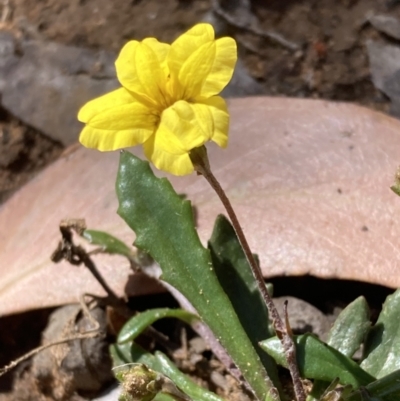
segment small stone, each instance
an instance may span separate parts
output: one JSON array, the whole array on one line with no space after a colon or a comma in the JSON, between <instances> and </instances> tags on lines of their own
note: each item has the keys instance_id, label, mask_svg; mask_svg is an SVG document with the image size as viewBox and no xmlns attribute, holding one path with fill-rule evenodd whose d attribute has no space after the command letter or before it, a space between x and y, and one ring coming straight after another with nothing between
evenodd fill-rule
<instances>
[{"instance_id":1,"label":"small stone","mask_svg":"<svg viewBox=\"0 0 400 401\"><path fill-rule=\"evenodd\" d=\"M392 16L382 15L374 15L369 18L369 22L379 31L395 39L400 40L400 20Z\"/></svg>"},{"instance_id":2,"label":"small stone","mask_svg":"<svg viewBox=\"0 0 400 401\"><path fill-rule=\"evenodd\" d=\"M32 372L38 384L39 389L45 394L51 395L53 400L62 400L68 398L77 390L95 392L101 389L104 384L112 380L111 361L108 351L108 344L105 338L96 337L82 340L77 340L50 347L36 355L33 359ZM94 328L88 318L80 317L81 305L69 305L58 309L50 316L48 325L43 333L42 344L48 344L77 334L76 326L81 333ZM90 311L92 316L100 324L100 328L104 333L106 326L106 319L105 312L98 307Z\"/></svg>"},{"instance_id":3,"label":"small stone","mask_svg":"<svg viewBox=\"0 0 400 401\"><path fill-rule=\"evenodd\" d=\"M297 298L289 296L281 296L273 299L277 309L282 319L284 320L284 303L288 300L288 306L287 308L291 327L295 334L314 333L324 340L330 328L330 322L327 316L326 316L317 308L307 302Z\"/></svg>"},{"instance_id":4,"label":"small stone","mask_svg":"<svg viewBox=\"0 0 400 401\"><path fill-rule=\"evenodd\" d=\"M221 94L224 97L234 97L251 96L265 94L266 92L262 84L261 84L250 75L247 69L240 59L237 62L232 78L230 82Z\"/></svg>"},{"instance_id":5,"label":"small stone","mask_svg":"<svg viewBox=\"0 0 400 401\"><path fill-rule=\"evenodd\" d=\"M391 112L393 115L400 116L400 110L399 106L400 102L400 46L389 45L376 41L367 41L367 47L370 64L370 69L373 82L376 88L380 90L391 99Z\"/></svg>"}]
</instances>

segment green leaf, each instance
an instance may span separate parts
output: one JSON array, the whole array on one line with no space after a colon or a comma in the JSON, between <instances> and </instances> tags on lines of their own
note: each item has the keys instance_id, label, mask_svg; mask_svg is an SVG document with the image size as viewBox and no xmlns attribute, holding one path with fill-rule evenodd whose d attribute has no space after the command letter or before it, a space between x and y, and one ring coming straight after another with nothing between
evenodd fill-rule
<instances>
[{"instance_id":1,"label":"green leaf","mask_svg":"<svg viewBox=\"0 0 400 401\"><path fill-rule=\"evenodd\" d=\"M400 196L400 186L397 184L390 187L390 188L393 192L399 196Z\"/></svg>"},{"instance_id":2,"label":"green leaf","mask_svg":"<svg viewBox=\"0 0 400 401\"><path fill-rule=\"evenodd\" d=\"M121 367L132 362L130 355L130 350L131 344L112 344L109 348L110 355L113 363L113 367L116 368Z\"/></svg>"},{"instance_id":3,"label":"green leaf","mask_svg":"<svg viewBox=\"0 0 400 401\"><path fill-rule=\"evenodd\" d=\"M163 393L159 393L155 396L154 401L176 401L176 398L168 394Z\"/></svg>"},{"instance_id":4,"label":"green leaf","mask_svg":"<svg viewBox=\"0 0 400 401\"><path fill-rule=\"evenodd\" d=\"M92 230L85 230L82 235L89 243L102 247L104 252L112 254L118 254L129 258L133 258L133 250L124 243L118 239L111 235L107 233L102 231Z\"/></svg>"},{"instance_id":5,"label":"green leaf","mask_svg":"<svg viewBox=\"0 0 400 401\"><path fill-rule=\"evenodd\" d=\"M339 401L383 401L382 399L378 399L374 397L370 397L370 396L367 392L364 387L359 388L361 389L355 391L340 399Z\"/></svg>"},{"instance_id":6,"label":"green leaf","mask_svg":"<svg viewBox=\"0 0 400 401\"><path fill-rule=\"evenodd\" d=\"M272 359L259 348L258 343L262 340L273 336L275 333L270 331L268 312L259 290L248 262L234 230L227 218L223 215L219 215L216 220L211 238L209 242L208 247L211 253L212 260L219 282L231 301L234 308L245 331L252 342L269 374L275 383L279 383L277 373L276 366Z\"/></svg>"},{"instance_id":7,"label":"green leaf","mask_svg":"<svg viewBox=\"0 0 400 401\"><path fill-rule=\"evenodd\" d=\"M390 187L394 193L395 193L400 196L400 168L398 168L395 175L395 180L394 185Z\"/></svg>"},{"instance_id":8,"label":"green leaf","mask_svg":"<svg viewBox=\"0 0 400 401\"><path fill-rule=\"evenodd\" d=\"M386 376L367 385L366 388L370 396L383 399L389 401L396 401L400 400L400 369Z\"/></svg>"},{"instance_id":9,"label":"green leaf","mask_svg":"<svg viewBox=\"0 0 400 401\"><path fill-rule=\"evenodd\" d=\"M160 319L167 318L177 318L191 325L194 321L199 319L199 317L185 310L181 309L158 308L156 309L152 309L138 314L127 321L118 334L117 342L122 343L132 341L144 331L149 326Z\"/></svg>"},{"instance_id":10,"label":"green leaf","mask_svg":"<svg viewBox=\"0 0 400 401\"><path fill-rule=\"evenodd\" d=\"M365 386L376 379L366 372L355 362L321 341L313 335L309 334L299 336L295 336L295 340L298 364L301 375L306 378L331 382L338 377L342 385L348 384L352 386L356 389L360 386ZM285 358L280 340L276 337L260 342L261 347L270 355L274 358L277 363L287 368L287 363Z\"/></svg>"},{"instance_id":11,"label":"green leaf","mask_svg":"<svg viewBox=\"0 0 400 401\"><path fill-rule=\"evenodd\" d=\"M364 359L361 364L361 367L372 375L379 379L399 369L400 367L400 288L395 293L387 297L375 326L371 329L367 337L364 350Z\"/></svg>"},{"instance_id":12,"label":"green leaf","mask_svg":"<svg viewBox=\"0 0 400 401\"><path fill-rule=\"evenodd\" d=\"M369 307L364 297L360 296L346 307L339 315L330 331L327 344L339 351L344 355L350 357L357 351L363 342L367 334L371 324L370 319Z\"/></svg>"},{"instance_id":13,"label":"green leaf","mask_svg":"<svg viewBox=\"0 0 400 401\"><path fill-rule=\"evenodd\" d=\"M339 351L344 355L348 357L352 357L354 353L358 350L366 336L370 326L369 313L368 305L364 297L359 297L345 308L339 315L330 331L327 344ZM316 380L313 385L308 401L318 399L329 385L329 382L323 382Z\"/></svg>"},{"instance_id":14,"label":"green leaf","mask_svg":"<svg viewBox=\"0 0 400 401\"><path fill-rule=\"evenodd\" d=\"M259 399L279 400L279 396L248 337L243 329L228 297L220 286L212 265L209 251L202 246L194 226L192 209L189 201L183 200L176 193L167 179L155 177L147 163L127 152L122 152L117 180L117 193L119 201L118 213L136 233L135 245L151 255L162 269L162 279L172 285L185 296L196 309L201 317L228 352Z\"/></svg>"}]
</instances>

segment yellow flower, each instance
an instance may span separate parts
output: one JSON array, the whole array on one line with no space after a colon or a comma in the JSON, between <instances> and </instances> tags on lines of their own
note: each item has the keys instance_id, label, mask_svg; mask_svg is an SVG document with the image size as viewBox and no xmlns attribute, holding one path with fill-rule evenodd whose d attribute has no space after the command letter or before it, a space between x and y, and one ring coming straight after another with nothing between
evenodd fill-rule
<instances>
[{"instance_id":1,"label":"yellow flower","mask_svg":"<svg viewBox=\"0 0 400 401\"><path fill-rule=\"evenodd\" d=\"M159 42L154 38L148 38L141 41L130 41L122 49L116 63L117 76L122 87L87 103L79 112L78 119L86 124L80 135L80 141L84 146L102 151L108 151L143 144L144 152L147 158L158 168L176 175L185 175L193 172L193 165L189 156L189 152L211 140L223 148L227 146L229 117L225 102L220 96L216 96L230 81L237 58L236 43L232 38L215 39L212 25L202 23L197 25L176 39L171 45Z\"/></svg>"}]
</instances>

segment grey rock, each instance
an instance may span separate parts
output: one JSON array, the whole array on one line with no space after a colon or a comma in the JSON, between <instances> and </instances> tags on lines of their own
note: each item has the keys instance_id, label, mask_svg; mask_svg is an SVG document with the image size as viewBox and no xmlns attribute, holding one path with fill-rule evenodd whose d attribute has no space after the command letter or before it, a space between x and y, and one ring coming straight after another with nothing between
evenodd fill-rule
<instances>
[{"instance_id":1,"label":"grey rock","mask_svg":"<svg viewBox=\"0 0 400 401\"><path fill-rule=\"evenodd\" d=\"M232 79L226 88L222 91L221 95L225 97L237 97L259 95L266 94L266 91L262 84L251 76L240 58L239 58L237 62L235 70ZM209 11L203 18L203 22L207 22L213 25L217 38L227 35L229 25L227 21L213 11ZM229 3L229 12L235 11L241 16L241 25L251 25L249 18L253 21L254 16L250 11L250 5L248 1L236 0Z\"/></svg>"},{"instance_id":2,"label":"grey rock","mask_svg":"<svg viewBox=\"0 0 400 401\"><path fill-rule=\"evenodd\" d=\"M239 59L236 65L236 67L231 81L226 88L222 91L221 95L225 97L238 97L259 95L266 94L266 91L262 84L257 81L251 76L241 60Z\"/></svg>"},{"instance_id":3,"label":"grey rock","mask_svg":"<svg viewBox=\"0 0 400 401\"><path fill-rule=\"evenodd\" d=\"M370 69L373 82L375 86L391 99L391 114L400 117L400 47L381 43L376 41L367 41L367 47L370 64Z\"/></svg>"},{"instance_id":4,"label":"grey rock","mask_svg":"<svg viewBox=\"0 0 400 401\"><path fill-rule=\"evenodd\" d=\"M118 400L120 395L121 395L121 387L119 384L115 383L112 385L99 395L98 397L92 398L92 401L114 401Z\"/></svg>"},{"instance_id":5,"label":"grey rock","mask_svg":"<svg viewBox=\"0 0 400 401\"><path fill-rule=\"evenodd\" d=\"M399 68L398 70L384 80L383 87L383 92L392 99L400 98L400 66L398 66Z\"/></svg>"},{"instance_id":6,"label":"grey rock","mask_svg":"<svg viewBox=\"0 0 400 401\"><path fill-rule=\"evenodd\" d=\"M400 118L400 68L384 82L384 87L383 91L391 100L390 113L396 117Z\"/></svg>"},{"instance_id":7,"label":"grey rock","mask_svg":"<svg viewBox=\"0 0 400 401\"><path fill-rule=\"evenodd\" d=\"M113 379L111 368L111 361L108 351L108 343L104 336L73 341L48 348L33 357L32 372L42 392L52 394L55 399L67 399L76 390L96 392ZM72 337L79 332L86 332L93 329L93 323L86 317L80 317L81 305L68 305L58 309L51 314L48 325L43 333L42 344L49 344L67 337ZM101 331L105 334L107 323L105 313L101 308L95 308L90 311L91 315L98 322Z\"/></svg>"},{"instance_id":8,"label":"grey rock","mask_svg":"<svg viewBox=\"0 0 400 401\"><path fill-rule=\"evenodd\" d=\"M213 26L215 33L216 37L222 37L227 35L228 34L229 26L227 22L213 11L214 10L210 10L206 13L205 13L201 20L202 22L211 24Z\"/></svg>"},{"instance_id":9,"label":"grey rock","mask_svg":"<svg viewBox=\"0 0 400 401\"><path fill-rule=\"evenodd\" d=\"M288 296L284 296L282 297L278 297L273 299L277 309L281 317L284 318L284 305L285 301L288 301L288 312L290 325L295 334L312 333L316 334L323 340L325 340L330 329L331 323L328 317L315 307L307 302L297 298Z\"/></svg>"},{"instance_id":10,"label":"grey rock","mask_svg":"<svg viewBox=\"0 0 400 401\"><path fill-rule=\"evenodd\" d=\"M367 43L367 47L370 64L370 69L374 85L384 92L385 82L397 72L400 68L400 47L386 44L377 41L369 40Z\"/></svg>"},{"instance_id":11,"label":"grey rock","mask_svg":"<svg viewBox=\"0 0 400 401\"><path fill-rule=\"evenodd\" d=\"M400 98L392 100L392 101L389 112L390 112L390 114L400 119Z\"/></svg>"},{"instance_id":12,"label":"grey rock","mask_svg":"<svg viewBox=\"0 0 400 401\"><path fill-rule=\"evenodd\" d=\"M225 13L225 18L228 18L235 23L236 26L245 27L255 27L259 25L258 20L254 13L252 9L251 0L231 0L228 2L224 2L224 5L220 1L219 7L221 11ZM214 13L218 8L214 6Z\"/></svg>"},{"instance_id":13,"label":"grey rock","mask_svg":"<svg viewBox=\"0 0 400 401\"><path fill-rule=\"evenodd\" d=\"M18 57L16 54L16 45L14 37L10 32L6 31L0 31L0 93L2 92L6 84L6 71L12 71L15 66L18 62Z\"/></svg>"},{"instance_id":14,"label":"grey rock","mask_svg":"<svg viewBox=\"0 0 400 401\"><path fill-rule=\"evenodd\" d=\"M395 39L400 40L400 20L392 16L382 15L373 15L369 18L369 22L379 31Z\"/></svg>"},{"instance_id":15,"label":"grey rock","mask_svg":"<svg viewBox=\"0 0 400 401\"><path fill-rule=\"evenodd\" d=\"M37 40L23 40L18 43L8 32L0 32L0 89L2 106L22 121L65 145L71 144L77 140L82 125L75 119L79 108L87 101L118 87L118 83L115 77L114 62L116 55L110 52L96 51Z\"/></svg>"}]
</instances>

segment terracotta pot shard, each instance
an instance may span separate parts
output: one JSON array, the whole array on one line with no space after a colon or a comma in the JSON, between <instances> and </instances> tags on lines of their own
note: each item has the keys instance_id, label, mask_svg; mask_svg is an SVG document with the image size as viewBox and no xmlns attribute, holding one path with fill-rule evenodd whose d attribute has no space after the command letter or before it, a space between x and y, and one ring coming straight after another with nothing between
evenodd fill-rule
<instances>
[{"instance_id":1,"label":"terracotta pot shard","mask_svg":"<svg viewBox=\"0 0 400 401\"><path fill-rule=\"evenodd\" d=\"M400 199L390 191L396 169L400 161L400 122L382 114L355 105L309 100L259 97L230 100L229 105L232 117L230 143L226 151L210 145L209 154L213 169L232 201L253 250L258 253L265 276L311 274L319 277L361 280L393 287L400 286L400 258L398 250L400 227L397 220L400 215ZM102 293L97 283L83 267L73 267L65 263L53 265L49 258L59 239L58 223L64 218L85 218L89 228L105 230L131 244L135 236L116 213L117 203L114 186L119 157L118 152L104 153L78 148L53 164L12 197L0 210L0 315L76 301L82 292ZM193 175L183 178L169 177L177 191L187 194L197 208L199 233L204 244L209 237L216 214L224 212L219 201L201 177ZM123 294L130 269L124 259L102 255L95 259L111 286L119 295ZM129 288L130 294L151 290L142 283L137 283Z\"/></svg>"}]
</instances>

